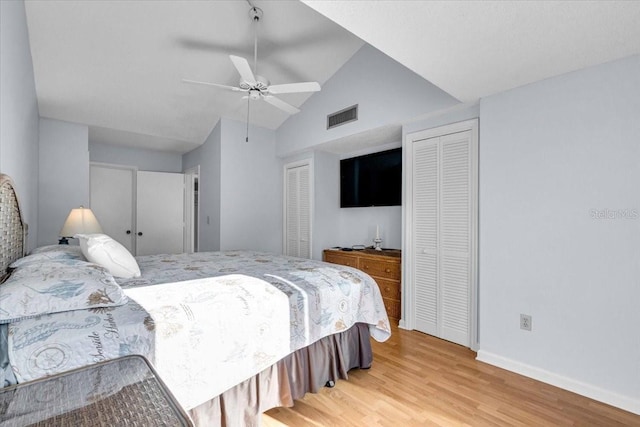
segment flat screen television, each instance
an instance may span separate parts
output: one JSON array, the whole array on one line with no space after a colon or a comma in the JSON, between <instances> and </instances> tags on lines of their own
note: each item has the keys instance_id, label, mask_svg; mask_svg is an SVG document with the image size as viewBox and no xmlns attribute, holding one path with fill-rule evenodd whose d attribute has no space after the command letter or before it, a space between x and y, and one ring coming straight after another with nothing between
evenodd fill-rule
<instances>
[{"instance_id":1,"label":"flat screen television","mask_svg":"<svg viewBox=\"0 0 640 427\"><path fill-rule=\"evenodd\" d=\"M401 206L402 176L402 148L394 149L346 159L341 160L340 167L340 204L341 208L380 206Z\"/></svg>"}]
</instances>

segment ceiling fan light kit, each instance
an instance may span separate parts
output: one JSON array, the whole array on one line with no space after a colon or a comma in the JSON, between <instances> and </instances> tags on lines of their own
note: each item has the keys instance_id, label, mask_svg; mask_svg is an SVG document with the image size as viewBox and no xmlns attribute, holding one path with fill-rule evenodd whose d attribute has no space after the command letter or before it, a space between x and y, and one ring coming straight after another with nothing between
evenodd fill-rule
<instances>
[{"instance_id":1,"label":"ceiling fan light kit","mask_svg":"<svg viewBox=\"0 0 640 427\"><path fill-rule=\"evenodd\" d=\"M247 59L233 55L229 55L230 59L240 76L240 79L237 87L215 83L186 79L182 79L182 82L205 85L238 92L246 92L246 95L241 98L247 99L247 135L246 140L248 143L249 113L249 104L251 100L263 100L269 104L291 115L300 112L298 108L274 96L276 94L315 92L322 90L318 82L305 82L271 85L269 80L263 76L257 75L257 25L263 16L263 12L260 8L252 6L249 11L249 15L253 23L255 31L254 36L254 69L252 70Z\"/></svg>"}]
</instances>

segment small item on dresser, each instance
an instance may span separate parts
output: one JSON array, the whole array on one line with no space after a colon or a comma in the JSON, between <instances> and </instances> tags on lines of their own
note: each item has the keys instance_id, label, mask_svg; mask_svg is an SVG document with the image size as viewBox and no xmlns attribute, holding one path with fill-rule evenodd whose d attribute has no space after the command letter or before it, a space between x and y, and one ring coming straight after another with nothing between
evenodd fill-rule
<instances>
[{"instance_id":1,"label":"small item on dresser","mask_svg":"<svg viewBox=\"0 0 640 427\"><path fill-rule=\"evenodd\" d=\"M340 249L343 251L353 251L353 249L352 248L344 247Z\"/></svg>"},{"instance_id":2,"label":"small item on dresser","mask_svg":"<svg viewBox=\"0 0 640 427\"><path fill-rule=\"evenodd\" d=\"M382 244L382 239L378 237L377 236L374 240L373 238L374 245L374 249L377 251L382 251L381 242Z\"/></svg>"},{"instance_id":3,"label":"small item on dresser","mask_svg":"<svg viewBox=\"0 0 640 427\"><path fill-rule=\"evenodd\" d=\"M354 250L358 250L356 251L363 250L366 248L365 245L353 245L352 248Z\"/></svg>"},{"instance_id":4,"label":"small item on dresser","mask_svg":"<svg viewBox=\"0 0 640 427\"><path fill-rule=\"evenodd\" d=\"M374 249L378 251L382 251L381 245L382 241L379 231L379 227L380 226L376 225L376 235L374 239L373 238L374 245Z\"/></svg>"}]
</instances>

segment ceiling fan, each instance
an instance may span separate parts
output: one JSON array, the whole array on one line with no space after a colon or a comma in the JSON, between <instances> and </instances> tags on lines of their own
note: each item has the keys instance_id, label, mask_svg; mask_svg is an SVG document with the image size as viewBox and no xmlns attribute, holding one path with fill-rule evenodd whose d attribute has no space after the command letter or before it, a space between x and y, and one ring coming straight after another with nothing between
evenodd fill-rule
<instances>
[{"instance_id":1,"label":"ceiling fan","mask_svg":"<svg viewBox=\"0 0 640 427\"><path fill-rule=\"evenodd\" d=\"M240 77L238 86L232 86L208 82L182 79L183 82L211 86L233 91L247 93L242 99L247 99L247 129L249 120L249 104L251 100L263 100L289 114L295 114L300 111L298 108L274 96L280 94L293 93L316 92L322 90L318 82L305 82L271 85L268 79L257 74L257 25L263 15L263 11L259 7L252 6L249 12L251 18L254 25L254 66L253 71L246 59L235 55L230 55L231 62L239 73Z\"/></svg>"}]
</instances>

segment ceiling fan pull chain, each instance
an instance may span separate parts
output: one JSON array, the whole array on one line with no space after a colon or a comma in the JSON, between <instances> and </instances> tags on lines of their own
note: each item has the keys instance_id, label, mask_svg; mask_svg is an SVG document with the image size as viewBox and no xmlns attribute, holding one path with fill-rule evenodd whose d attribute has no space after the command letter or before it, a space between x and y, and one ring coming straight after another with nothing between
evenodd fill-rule
<instances>
[{"instance_id":1,"label":"ceiling fan pull chain","mask_svg":"<svg viewBox=\"0 0 640 427\"><path fill-rule=\"evenodd\" d=\"M246 135L245 142L249 143L249 125L250 103L251 99L249 95L247 98L247 111L246 130Z\"/></svg>"}]
</instances>

